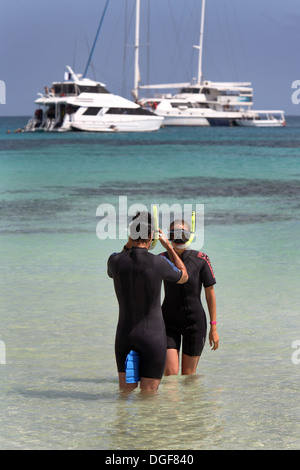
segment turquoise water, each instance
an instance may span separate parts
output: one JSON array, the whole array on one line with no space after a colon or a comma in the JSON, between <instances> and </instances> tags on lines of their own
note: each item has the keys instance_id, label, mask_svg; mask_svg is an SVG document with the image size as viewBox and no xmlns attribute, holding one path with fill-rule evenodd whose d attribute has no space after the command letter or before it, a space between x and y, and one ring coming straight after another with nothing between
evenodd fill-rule
<instances>
[{"instance_id":1,"label":"turquoise water","mask_svg":"<svg viewBox=\"0 0 300 470\"><path fill-rule=\"evenodd\" d=\"M24 125L26 118L0 118L0 248L1 254L0 339L6 347L6 364L0 364L0 449L161 449L298 449L300 445L299 365L292 363L292 343L300 338L299 321L300 118L289 118L285 129L204 128L178 129L166 128L151 134L98 135L78 134L6 134L8 129L13 130ZM205 222L204 245L201 249L209 255L217 278L216 289L220 348L213 352L207 343L195 377L163 377L159 391L151 397L144 397L137 391L128 396L119 393L114 354L114 337L118 311L112 283L106 274L106 261L111 252L120 250L125 240L99 240L96 234L98 206L106 202L118 208L119 195L128 197L128 206L138 202L150 208L153 203L204 204Z\"/></svg>"}]
</instances>

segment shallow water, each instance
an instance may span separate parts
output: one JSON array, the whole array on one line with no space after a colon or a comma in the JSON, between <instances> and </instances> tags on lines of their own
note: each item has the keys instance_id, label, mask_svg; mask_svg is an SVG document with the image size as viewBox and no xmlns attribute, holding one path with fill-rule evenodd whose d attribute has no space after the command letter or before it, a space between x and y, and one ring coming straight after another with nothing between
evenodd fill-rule
<instances>
[{"instance_id":1,"label":"shallow water","mask_svg":"<svg viewBox=\"0 0 300 470\"><path fill-rule=\"evenodd\" d=\"M300 447L299 365L292 363L292 342L299 339L299 233L300 119L291 118L286 129L165 129L148 135L89 135L85 134L49 135L6 134L6 130L21 127L24 119L0 119L0 184L1 318L0 339L6 346L6 364L0 364L0 449L138 449L177 450L224 449L296 449ZM207 343L195 377L166 377L154 396L142 396L138 390L128 395L119 392L114 355L114 337L117 318L117 305L111 280L106 276L106 262L110 253L123 247L124 240L99 240L96 235L96 208L105 201L118 207L119 195L127 196L129 205L139 202L150 208L151 203L204 203L205 222L204 247L194 246L209 254L217 279L218 328L221 347L213 353Z\"/></svg>"}]
</instances>

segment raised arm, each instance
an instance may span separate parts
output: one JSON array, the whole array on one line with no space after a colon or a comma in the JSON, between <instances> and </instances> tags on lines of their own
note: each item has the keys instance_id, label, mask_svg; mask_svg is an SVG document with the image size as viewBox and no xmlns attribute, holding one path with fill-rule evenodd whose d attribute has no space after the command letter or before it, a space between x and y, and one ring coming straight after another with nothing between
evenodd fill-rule
<instances>
[{"instance_id":1,"label":"raised arm","mask_svg":"<svg viewBox=\"0 0 300 470\"><path fill-rule=\"evenodd\" d=\"M173 248L171 244L163 232L159 228L159 240L164 248L167 250L171 261L182 273L181 277L177 283L180 284L187 282L189 277L185 266L182 260L181 259L177 254Z\"/></svg>"}]
</instances>

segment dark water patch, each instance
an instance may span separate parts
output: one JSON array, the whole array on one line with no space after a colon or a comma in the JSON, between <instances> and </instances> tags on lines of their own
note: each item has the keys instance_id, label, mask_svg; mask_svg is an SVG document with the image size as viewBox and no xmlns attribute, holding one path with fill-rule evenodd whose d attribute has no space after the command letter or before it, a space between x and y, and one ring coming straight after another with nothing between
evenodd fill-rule
<instances>
[{"instance_id":1,"label":"dark water patch","mask_svg":"<svg viewBox=\"0 0 300 470\"><path fill-rule=\"evenodd\" d=\"M0 191L0 194L28 194L45 192L46 191L45 188L40 188L38 189L18 189L10 190Z\"/></svg>"},{"instance_id":2,"label":"dark water patch","mask_svg":"<svg viewBox=\"0 0 300 470\"><path fill-rule=\"evenodd\" d=\"M181 178L171 178L157 182L139 182L133 181L129 182L111 181L98 186L84 187L56 186L52 188L55 198L24 198L16 200L4 200L0 202L1 234L31 234L46 233L50 234L59 233L84 233L93 231L97 224L96 209L103 201L112 203L120 196L127 196L139 203L143 198L160 203L166 202L170 204L187 200L197 201L205 204L208 199L221 199L213 209L219 208L221 203L226 211L215 211L205 214L205 225L227 225L276 222L291 220L299 220L300 194L300 182L295 180L290 181L257 179L212 178L196 177L183 177ZM249 211L251 204L251 198L258 198L263 203L259 205L256 199L254 209ZM225 198L233 198L235 207L228 208L233 202ZM245 208L243 208L245 198L249 198ZM60 190L63 197L57 197ZM239 211L235 210L238 204Z\"/></svg>"},{"instance_id":3,"label":"dark water patch","mask_svg":"<svg viewBox=\"0 0 300 470\"><path fill-rule=\"evenodd\" d=\"M65 198L59 198L50 200L42 199L25 199L14 201L0 201L0 216L2 220L9 218L15 218L19 220L38 219L46 219L50 217L52 218L60 213L70 211L70 202Z\"/></svg>"},{"instance_id":4,"label":"dark water patch","mask_svg":"<svg viewBox=\"0 0 300 470\"><path fill-rule=\"evenodd\" d=\"M234 225L255 224L259 223L260 224L276 222L284 222L292 220L295 220L295 216L290 214L262 213L257 212L255 213L231 212L227 212L216 212L205 214L205 225ZM299 220L299 217L296 219Z\"/></svg>"},{"instance_id":5,"label":"dark water patch","mask_svg":"<svg viewBox=\"0 0 300 470\"><path fill-rule=\"evenodd\" d=\"M34 139L18 139L14 140L1 140L0 143L0 151L12 151L25 150L36 149L34 148L40 149L55 145L55 141L48 139L43 140L43 139L38 140ZM57 142L57 144L62 144L58 142Z\"/></svg>"},{"instance_id":6,"label":"dark water patch","mask_svg":"<svg viewBox=\"0 0 300 470\"><path fill-rule=\"evenodd\" d=\"M247 212L233 211L223 210L225 211L220 211L205 213L204 224L206 226L216 226L220 225L225 226L232 226L258 224L281 223L292 221L300 221L300 216L289 213L284 214L271 212L255 212L251 213ZM96 227L98 220L94 215L86 224L78 224L67 227L63 225L62 221L60 225L40 227L21 225L14 227L10 225L9 228L0 228L0 236L23 235L54 235L58 234L62 235L87 234L87 233L96 235Z\"/></svg>"},{"instance_id":7,"label":"dark water patch","mask_svg":"<svg viewBox=\"0 0 300 470\"><path fill-rule=\"evenodd\" d=\"M70 197L91 198L101 196L117 196L121 195L134 196L147 196L155 194L163 196L177 197L183 199L195 196L210 197L243 197L260 196L264 197L275 196L283 196L289 198L299 199L300 191L300 180L281 180L234 178L198 177L181 177L179 178L170 178L158 181L138 181L134 180L120 181L110 181L94 186L89 186L77 187L58 185L54 186L48 186L38 189L21 189L1 191L0 194L17 194L48 193L52 192L56 194L61 193L64 197L53 199L26 199L15 201L6 201L0 202L0 211L8 207L8 209L18 206L22 210L40 210L44 209L48 211L63 210L67 210L68 206L71 202Z\"/></svg>"},{"instance_id":8,"label":"dark water patch","mask_svg":"<svg viewBox=\"0 0 300 470\"><path fill-rule=\"evenodd\" d=\"M215 178L193 177L183 177L181 178L173 178L158 182L139 182L135 181L119 182L113 181L94 187L70 188L69 193L70 196L90 197L105 196L117 196L121 195L134 196L153 196L153 194L165 197L175 197L181 199L196 197L254 197L258 196L265 197L275 196L277 197L281 196L298 199L300 194L300 181L294 180L285 181L277 180L254 179Z\"/></svg>"},{"instance_id":9,"label":"dark water patch","mask_svg":"<svg viewBox=\"0 0 300 470\"><path fill-rule=\"evenodd\" d=\"M168 132L168 130L164 130L147 137L140 135L136 135L133 137L123 134L111 136L102 134L98 136L69 134L41 135L28 135L25 137L20 135L14 136L10 135L5 139L0 139L0 151L14 151L35 149L39 150L52 147L72 147L78 151L79 146L85 149L89 146L98 146L100 151L102 146L109 147L141 147L141 154L143 151L142 147L172 147L176 146L185 147L195 147L199 146L212 147L244 147L287 148L300 148L300 138L292 137L283 134L279 135L273 134L269 136L262 136L261 134L243 135L237 133L228 135L217 135L214 130L200 129L195 132L191 133L188 139L181 128L178 132Z\"/></svg>"},{"instance_id":10,"label":"dark water patch","mask_svg":"<svg viewBox=\"0 0 300 470\"><path fill-rule=\"evenodd\" d=\"M20 227L12 228L6 229L8 228L2 229L0 227L0 236L11 235L43 235L48 234L46 235L63 234L81 234L79 233L85 234L90 233L94 230L90 227L86 226L86 228L79 226L67 228L60 227L54 226L56 227L36 227L38 228L26 227L22 228Z\"/></svg>"}]
</instances>

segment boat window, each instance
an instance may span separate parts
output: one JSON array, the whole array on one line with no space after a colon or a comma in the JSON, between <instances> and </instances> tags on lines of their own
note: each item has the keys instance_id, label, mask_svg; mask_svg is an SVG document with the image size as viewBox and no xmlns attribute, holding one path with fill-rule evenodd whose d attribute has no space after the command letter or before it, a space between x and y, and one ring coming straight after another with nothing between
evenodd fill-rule
<instances>
[{"instance_id":1,"label":"boat window","mask_svg":"<svg viewBox=\"0 0 300 470\"><path fill-rule=\"evenodd\" d=\"M150 111L144 108L110 108L107 112L107 114L117 114L138 115L152 115L154 114Z\"/></svg>"},{"instance_id":2,"label":"boat window","mask_svg":"<svg viewBox=\"0 0 300 470\"><path fill-rule=\"evenodd\" d=\"M95 86L79 85L78 87L80 91L80 93L108 93L110 92L103 87L98 84Z\"/></svg>"},{"instance_id":3,"label":"boat window","mask_svg":"<svg viewBox=\"0 0 300 470\"><path fill-rule=\"evenodd\" d=\"M268 115L265 113L257 113L255 117L258 120L266 120L268 119Z\"/></svg>"},{"instance_id":4,"label":"boat window","mask_svg":"<svg viewBox=\"0 0 300 470\"><path fill-rule=\"evenodd\" d=\"M192 94L190 93L196 94L200 93L200 88L193 88L190 87L186 88L182 88L179 93L184 94L188 94L186 93Z\"/></svg>"},{"instance_id":5,"label":"boat window","mask_svg":"<svg viewBox=\"0 0 300 470\"><path fill-rule=\"evenodd\" d=\"M199 103L195 102L194 104L193 102L193 107L196 108L209 108L209 105L205 103Z\"/></svg>"},{"instance_id":6,"label":"boat window","mask_svg":"<svg viewBox=\"0 0 300 470\"><path fill-rule=\"evenodd\" d=\"M54 90L55 95L60 95L62 92L62 86L60 85L54 85L52 88L53 92Z\"/></svg>"},{"instance_id":7,"label":"boat window","mask_svg":"<svg viewBox=\"0 0 300 470\"><path fill-rule=\"evenodd\" d=\"M182 88L179 93L184 94L189 93L193 93L193 90L190 88Z\"/></svg>"},{"instance_id":8,"label":"boat window","mask_svg":"<svg viewBox=\"0 0 300 470\"><path fill-rule=\"evenodd\" d=\"M54 94L57 96L63 96L72 95L76 95L76 91L75 86L74 84L55 84L52 88L53 91L54 89Z\"/></svg>"},{"instance_id":9,"label":"boat window","mask_svg":"<svg viewBox=\"0 0 300 470\"><path fill-rule=\"evenodd\" d=\"M112 108L108 109L108 110L106 114L125 114L125 109L123 108Z\"/></svg>"},{"instance_id":10,"label":"boat window","mask_svg":"<svg viewBox=\"0 0 300 470\"><path fill-rule=\"evenodd\" d=\"M239 90L225 90L221 93L224 95L229 96L239 96L240 93Z\"/></svg>"},{"instance_id":11,"label":"boat window","mask_svg":"<svg viewBox=\"0 0 300 470\"><path fill-rule=\"evenodd\" d=\"M79 106L72 105L68 104L66 107L66 113L69 114L74 114L79 108Z\"/></svg>"},{"instance_id":12,"label":"boat window","mask_svg":"<svg viewBox=\"0 0 300 470\"><path fill-rule=\"evenodd\" d=\"M174 108L183 107L193 107L193 105L191 103L187 102L171 102L171 106Z\"/></svg>"},{"instance_id":13,"label":"boat window","mask_svg":"<svg viewBox=\"0 0 300 470\"><path fill-rule=\"evenodd\" d=\"M66 84L68 85L64 85L65 94L70 95L74 95L76 94L75 85L73 84Z\"/></svg>"},{"instance_id":14,"label":"boat window","mask_svg":"<svg viewBox=\"0 0 300 470\"><path fill-rule=\"evenodd\" d=\"M82 114L84 115L88 115L93 116L97 115L101 108L99 107L90 107Z\"/></svg>"}]
</instances>

